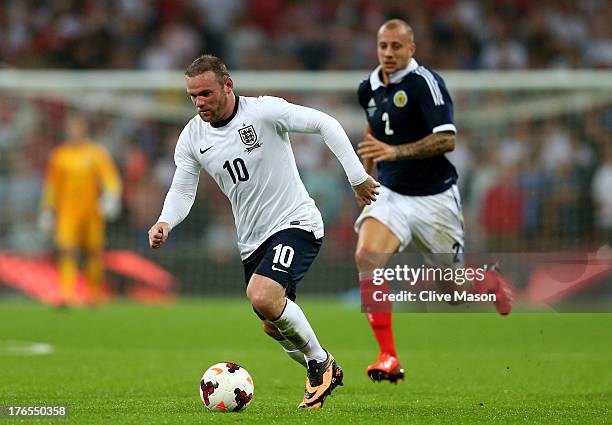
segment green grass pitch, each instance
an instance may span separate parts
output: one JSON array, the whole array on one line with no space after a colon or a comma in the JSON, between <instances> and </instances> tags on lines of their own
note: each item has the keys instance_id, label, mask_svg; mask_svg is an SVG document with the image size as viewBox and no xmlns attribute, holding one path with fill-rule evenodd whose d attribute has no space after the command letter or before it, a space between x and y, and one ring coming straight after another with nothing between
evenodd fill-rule
<instances>
[{"instance_id":1,"label":"green grass pitch","mask_svg":"<svg viewBox=\"0 0 612 425\"><path fill-rule=\"evenodd\" d=\"M59 311L30 302L15 300L0 301L0 404L66 405L70 408L69 418L44 422L62 424L197 424L201 423L280 424L363 424L564 423L611 423L612 388L612 314L549 314L521 313L503 317L492 314L396 314L394 322L399 353L407 373L407 380L394 387L387 383L370 383L363 370L375 356L375 342L364 317L356 308L333 301L305 298L301 303L322 343L334 354L345 371L345 386L338 388L322 410L307 411L295 409L303 394L304 371L287 357L276 344L265 335L245 299L212 299L204 300L181 300L175 306L153 307L121 302L94 309ZM252 374L255 385L254 402L242 413L210 413L203 408L198 395L199 377L214 362L232 360L244 366ZM51 343L55 350L51 355L28 356L6 351L7 340ZM0 418L0 425L13 421ZM38 423L35 419L21 422Z\"/></svg>"}]
</instances>

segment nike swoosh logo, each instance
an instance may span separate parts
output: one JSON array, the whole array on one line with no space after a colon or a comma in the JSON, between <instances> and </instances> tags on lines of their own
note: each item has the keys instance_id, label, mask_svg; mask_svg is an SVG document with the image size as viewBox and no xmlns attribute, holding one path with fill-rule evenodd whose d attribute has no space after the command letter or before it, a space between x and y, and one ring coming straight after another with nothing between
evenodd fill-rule
<instances>
[{"instance_id":1,"label":"nike swoosh logo","mask_svg":"<svg viewBox=\"0 0 612 425\"><path fill-rule=\"evenodd\" d=\"M203 150L201 147L199 150L202 155L203 154L212 148L212 146L208 148Z\"/></svg>"},{"instance_id":2,"label":"nike swoosh logo","mask_svg":"<svg viewBox=\"0 0 612 425\"><path fill-rule=\"evenodd\" d=\"M271 266L272 270L276 271L285 272L283 273L288 273L288 271L281 269L278 268L273 265Z\"/></svg>"},{"instance_id":3,"label":"nike swoosh logo","mask_svg":"<svg viewBox=\"0 0 612 425\"><path fill-rule=\"evenodd\" d=\"M307 379L305 393L306 399L313 399L311 398L317 399L329 388L331 384L332 372L332 368L328 367L326 371L325 371L323 375L323 379L321 384L314 389L311 385L309 379Z\"/></svg>"}]
</instances>

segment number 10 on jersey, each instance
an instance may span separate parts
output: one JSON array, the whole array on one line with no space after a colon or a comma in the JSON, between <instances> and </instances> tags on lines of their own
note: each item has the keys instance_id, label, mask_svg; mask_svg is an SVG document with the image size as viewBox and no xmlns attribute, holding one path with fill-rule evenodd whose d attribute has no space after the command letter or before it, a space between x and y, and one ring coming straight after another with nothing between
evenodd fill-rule
<instances>
[{"instance_id":1,"label":"number 10 on jersey","mask_svg":"<svg viewBox=\"0 0 612 425\"><path fill-rule=\"evenodd\" d=\"M248 171L244 162L241 158L237 158L233 160L232 165L228 159L223 165L223 168L227 170L231 178L233 183L235 184L239 181L246 181L249 179L249 175Z\"/></svg>"}]
</instances>

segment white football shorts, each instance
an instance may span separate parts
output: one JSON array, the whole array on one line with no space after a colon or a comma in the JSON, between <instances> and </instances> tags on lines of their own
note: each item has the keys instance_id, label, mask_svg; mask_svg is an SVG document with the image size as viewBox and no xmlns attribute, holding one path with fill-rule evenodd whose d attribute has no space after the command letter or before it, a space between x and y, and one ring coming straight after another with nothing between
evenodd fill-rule
<instances>
[{"instance_id":1,"label":"white football shorts","mask_svg":"<svg viewBox=\"0 0 612 425\"><path fill-rule=\"evenodd\" d=\"M460 197L457 185L453 186L439 194L424 196L411 196L399 194L384 186L380 186L380 193L376 201L364 208L354 224L355 231L359 232L360 227L364 220L370 217L377 219L392 231L400 241L399 252L403 251L413 241L425 257L428 263L440 266L461 266L464 247L464 228ZM430 255L432 254L453 254L451 255Z\"/></svg>"}]
</instances>

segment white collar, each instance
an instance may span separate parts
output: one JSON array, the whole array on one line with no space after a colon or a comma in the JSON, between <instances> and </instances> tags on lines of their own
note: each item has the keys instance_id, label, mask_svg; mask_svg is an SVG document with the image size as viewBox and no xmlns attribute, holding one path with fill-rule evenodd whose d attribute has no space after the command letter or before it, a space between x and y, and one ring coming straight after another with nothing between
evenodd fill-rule
<instances>
[{"instance_id":1,"label":"white collar","mask_svg":"<svg viewBox=\"0 0 612 425\"><path fill-rule=\"evenodd\" d=\"M418 68L419 64L417 63L416 59L412 58L411 59L406 67L393 73L389 77L389 84L395 84L402 80L406 75ZM380 72L383 66L379 65L375 69L370 75L369 81L370 81L372 91L374 91L380 87L385 86L380 77Z\"/></svg>"}]
</instances>

